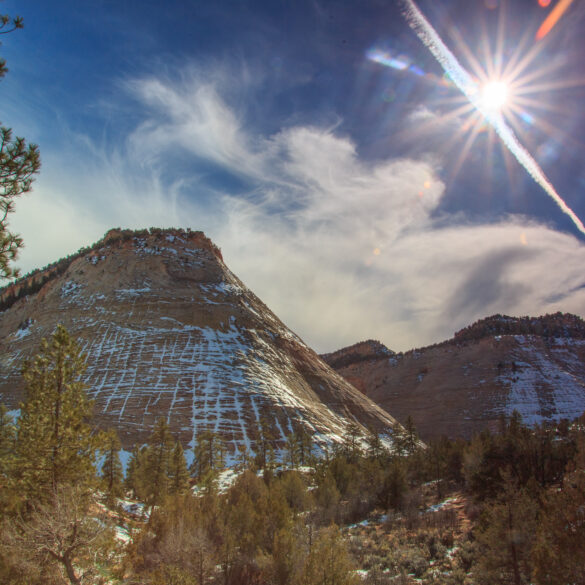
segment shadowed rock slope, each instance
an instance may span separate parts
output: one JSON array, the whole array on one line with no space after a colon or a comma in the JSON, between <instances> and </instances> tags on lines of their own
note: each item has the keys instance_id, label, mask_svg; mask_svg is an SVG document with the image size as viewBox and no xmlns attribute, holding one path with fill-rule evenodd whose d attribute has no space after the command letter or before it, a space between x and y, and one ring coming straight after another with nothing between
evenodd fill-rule
<instances>
[{"instance_id":1,"label":"shadowed rock slope","mask_svg":"<svg viewBox=\"0 0 585 585\"><path fill-rule=\"evenodd\" d=\"M332 370L273 314L224 264L219 249L200 232L176 230L110 231L97 245L1 290L0 337L0 400L15 409L24 395L20 371L23 360L37 352L41 338L49 336L60 322L78 339L87 357L86 382L95 404L97 425L117 428L125 448L146 440L156 419L164 415L185 446L193 445L198 432L204 429L221 432L233 456L245 449L253 451L260 434L260 419L276 447L283 446L285 437L301 425L321 444L340 441L349 419L384 432L390 430L396 421Z\"/></svg>"},{"instance_id":2,"label":"shadowed rock slope","mask_svg":"<svg viewBox=\"0 0 585 585\"><path fill-rule=\"evenodd\" d=\"M537 318L518 318L496 315L482 320L455 334L455 338L433 346L396 354L378 342L363 342L322 357L350 382L403 423L411 415L424 441L442 435L467 437L486 428L497 429L498 418L518 410L527 424L577 417L585 411L585 322L575 315L558 313Z\"/></svg>"}]
</instances>

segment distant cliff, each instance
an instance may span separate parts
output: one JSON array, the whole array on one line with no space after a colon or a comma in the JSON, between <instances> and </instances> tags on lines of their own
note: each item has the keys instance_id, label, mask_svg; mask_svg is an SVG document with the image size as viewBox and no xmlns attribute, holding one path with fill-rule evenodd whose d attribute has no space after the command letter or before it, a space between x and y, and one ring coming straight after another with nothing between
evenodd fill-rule
<instances>
[{"instance_id":1,"label":"distant cliff","mask_svg":"<svg viewBox=\"0 0 585 585\"><path fill-rule=\"evenodd\" d=\"M563 313L537 317L512 317L497 315L483 319L456 333L452 339L428 347L397 354L390 352L376 342L355 345L322 357L352 384L404 423L408 415L412 416L424 440L443 435L468 437L485 428L496 429L499 416L518 410L526 422L531 424L576 417L585 412L585 323L579 316Z\"/></svg>"}]
</instances>

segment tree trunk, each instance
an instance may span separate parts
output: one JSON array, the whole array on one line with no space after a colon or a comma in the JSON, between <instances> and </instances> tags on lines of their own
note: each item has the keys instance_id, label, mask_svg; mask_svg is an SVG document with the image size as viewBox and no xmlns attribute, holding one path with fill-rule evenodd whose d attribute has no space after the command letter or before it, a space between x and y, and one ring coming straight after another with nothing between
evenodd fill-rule
<instances>
[{"instance_id":1,"label":"tree trunk","mask_svg":"<svg viewBox=\"0 0 585 585\"><path fill-rule=\"evenodd\" d=\"M518 557L515 543L512 540L514 532L514 525L511 506L508 503L508 521L510 544L510 551L514 576L514 585L522 585L521 577L519 567Z\"/></svg>"},{"instance_id":2,"label":"tree trunk","mask_svg":"<svg viewBox=\"0 0 585 585\"><path fill-rule=\"evenodd\" d=\"M68 554L66 554L60 559L63 564L70 582L73 585L81 585L81 581L76 575L70 558Z\"/></svg>"}]
</instances>

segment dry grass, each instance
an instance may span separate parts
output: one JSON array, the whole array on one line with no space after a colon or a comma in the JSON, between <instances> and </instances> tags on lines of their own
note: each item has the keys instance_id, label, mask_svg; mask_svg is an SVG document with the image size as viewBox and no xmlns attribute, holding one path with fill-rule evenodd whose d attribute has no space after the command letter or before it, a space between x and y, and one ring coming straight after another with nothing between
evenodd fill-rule
<instances>
[{"instance_id":1,"label":"dry grass","mask_svg":"<svg viewBox=\"0 0 585 585\"><path fill-rule=\"evenodd\" d=\"M434 511L429 507L438 503L432 489L421 488L407 501L402 511L385 514L380 511L373 513L367 521L347 528L350 549L360 569L366 572L361 574L366 585L408 584L419 583L425 584L465 585L468 581L470 543L469 538L472 522L467 514L468 503L466 497L458 492L447 493L442 506Z\"/></svg>"}]
</instances>

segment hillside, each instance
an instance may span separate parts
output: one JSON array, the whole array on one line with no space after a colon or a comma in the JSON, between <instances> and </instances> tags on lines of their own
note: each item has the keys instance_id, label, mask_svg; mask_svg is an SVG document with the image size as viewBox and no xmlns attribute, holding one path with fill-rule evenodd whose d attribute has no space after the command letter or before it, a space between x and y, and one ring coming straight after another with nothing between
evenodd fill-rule
<instances>
[{"instance_id":1,"label":"hillside","mask_svg":"<svg viewBox=\"0 0 585 585\"><path fill-rule=\"evenodd\" d=\"M117 428L126 449L147 439L157 418L166 416L173 432L186 446L193 445L198 431L211 430L222 434L233 456L254 448L262 432L278 449L288 435L301 426L320 445L340 441L349 420L383 431L389 431L396 421L334 372L269 310L224 264L219 249L200 232L177 230L110 231L99 243L56 265L25 278L4 289L0 297L4 309L0 314L0 399L14 410L24 395L20 371L23 360L37 351L41 338L49 336L60 321L79 340L87 357L86 382L95 404L97 425Z\"/></svg>"},{"instance_id":2,"label":"hillside","mask_svg":"<svg viewBox=\"0 0 585 585\"><path fill-rule=\"evenodd\" d=\"M576 418L585 411L585 322L575 315L558 313L535 318L527 317L519 318L497 315L482 320L456 333L452 339L429 347L396 354L377 342L361 343L321 357L367 396L392 413L402 423L411 414L423 440L442 435L467 437L485 428L497 429L499 416L518 410L527 424Z\"/></svg>"}]
</instances>

